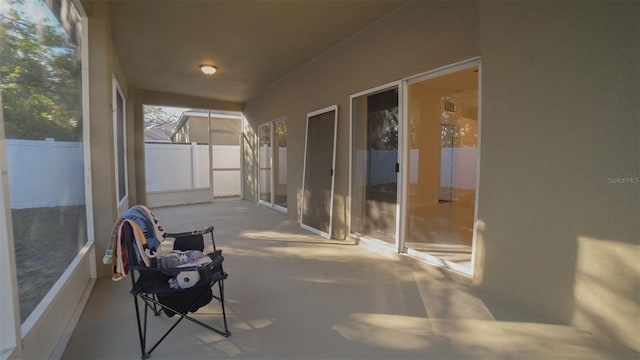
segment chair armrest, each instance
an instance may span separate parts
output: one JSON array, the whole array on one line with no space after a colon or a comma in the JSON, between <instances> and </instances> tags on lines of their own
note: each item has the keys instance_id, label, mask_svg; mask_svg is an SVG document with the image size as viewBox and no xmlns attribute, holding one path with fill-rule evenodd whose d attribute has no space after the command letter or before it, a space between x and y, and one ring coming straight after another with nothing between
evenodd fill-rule
<instances>
[{"instance_id":1,"label":"chair armrest","mask_svg":"<svg viewBox=\"0 0 640 360\"><path fill-rule=\"evenodd\" d=\"M198 235L203 234L212 233L214 229L214 226L210 226L203 229L190 231L189 232L173 233L166 233L166 236L172 238L178 238L182 237Z\"/></svg>"}]
</instances>

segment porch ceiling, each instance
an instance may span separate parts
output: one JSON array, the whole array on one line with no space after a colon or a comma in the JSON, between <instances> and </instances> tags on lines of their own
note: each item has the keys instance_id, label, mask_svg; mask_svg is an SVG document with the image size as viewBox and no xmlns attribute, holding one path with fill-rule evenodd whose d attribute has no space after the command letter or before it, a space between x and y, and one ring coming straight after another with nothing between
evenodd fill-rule
<instances>
[{"instance_id":1,"label":"porch ceiling","mask_svg":"<svg viewBox=\"0 0 640 360\"><path fill-rule=\"evenodd\" d=\"M157 1L112 1L111 7L113 43L122 69L129 85L140 89L189 95L228 101L245 102L276 81L319 54L403 5L408 0L354 1ZM212 63L218 67L218 73L207 78L199 72L198 64Z\"/></svg>"}]
</instances>

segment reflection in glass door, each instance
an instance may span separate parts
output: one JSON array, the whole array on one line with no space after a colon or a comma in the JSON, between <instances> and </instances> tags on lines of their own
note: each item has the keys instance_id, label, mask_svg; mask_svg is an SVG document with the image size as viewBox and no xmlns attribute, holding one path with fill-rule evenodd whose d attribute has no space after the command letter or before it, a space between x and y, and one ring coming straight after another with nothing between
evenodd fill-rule
<instances>
[{"instance_id":1,"label":"reflection in glass door","mask_svg":"<svg viewBox=\"0 0 640 360\"><path fill-rule=\"evenodd\" d=\"M395 245L396 237L396 223L398 152L398 113L399 96L398 85L360 95L352 95L352 121L351 198L351 232L357 235L377 239Z\"/></svg>"},{"instance_id":2,"label":"reflection in glass door","mask_svg":"<svg viewBox=\"0 0 640 360\"><path fill-rule=\"evenodd\" d=\"M477 187L478 147L478 65L473 65L447 74L409 82L407 95L408 163L406 214L404 245L410 254L421 256L435 256L453 268L470 273Z\"/></svg>"},{"instance_id":3,"label":"reflection in glass door","mask_svg":"<svg viewBox=\"0 0 640 360\"><path fill-rule=\"evenodd\" d=\"M282 119L273 122L274 132L274 144L273 179L274 189L273 206L281 210L286 211L287 207L287 126L286 119Z\"/></svg>"},{"instance_id":4,"label":"reflection in glass door","mask_svg":"<svg viewBox=\"0 0 640 360\"><path fill-rule=\"evenodd\" d=\"M287 129L286 118L281 118L262 125L258 128L259 150L259 182L258 186L259 196L259 202L263 205L270 206L282 212L287 212Z\"/></svg>"}]
</instances>

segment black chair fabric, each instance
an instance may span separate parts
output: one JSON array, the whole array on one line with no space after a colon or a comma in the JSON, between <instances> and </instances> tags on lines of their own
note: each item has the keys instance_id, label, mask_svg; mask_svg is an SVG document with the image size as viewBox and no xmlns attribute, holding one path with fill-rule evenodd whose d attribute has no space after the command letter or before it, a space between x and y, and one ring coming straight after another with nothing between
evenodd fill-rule
<instances>
[{"instance_id":1,"label":"black chair fabric","mask_svg":"<svg viewBox=\"0 0 640 360\"><path fill-rule=\"evenodd\" d=\"M154 258L150 267L140 264L137 260L131 224L123 224L124 237L128 263L129 274L131 278L132 286L130 293L133 295L142 355L143 360L148 358L153 350L162 342L181 320L186 319L226 337L230 336L227 325L224 303L224 281L229 275L224 272L222 264L224 259L221 250L216 249L212 226L204 230L175 234L168 234L168 237L175 237L174 249L182 251L191 250L204 251L204 239L203 234L210 234L214 252L207 254L213 260L206 265L165 269L157 268L157 262ZM162 311L169 317L179 317L171 328L148 350L146 345L147 341L148 325L147 313L150 308L157 317ZM220 304L224 328L222 330L204 323L190 316L189 312L194 312L212 302L213 298L217 300ZM188 288L172 288L170 284L171 275L166 274L175 271L198 271L199 279L195 286ZM215 296L213 289L217 283L218 294ZM142 313L138 301L142 300L143 306Z\"/></svg>"}]
</instances>

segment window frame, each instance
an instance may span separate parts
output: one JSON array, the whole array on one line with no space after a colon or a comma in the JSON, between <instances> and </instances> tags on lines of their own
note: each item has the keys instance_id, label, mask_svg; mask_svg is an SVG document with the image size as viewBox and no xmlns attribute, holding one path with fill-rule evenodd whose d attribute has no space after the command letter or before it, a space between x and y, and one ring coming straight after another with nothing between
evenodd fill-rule
<instances>
[{"instance_id":1,"label":"window frame","mask_svg":"<svg viewBox=\"0 0 640 360\"><path fill-rule=\"evenodd\" d=\"M258 147L258 180L256 184L257 192L258 204L273 208L274 209L283 213L288 213L288 207L284 207L276 204L275 199L276 194L275 183L276 175L274 169L277 165L278 170L280 165L279 156L275 152L280 150L275 148L277 127L278 123L285 122L289 119L285 116L283 116L259 125L258 130L256 135ZM260 181L260 171L262 168L260 162L260 128L269 127L270 147L270 162L269 166L270 174L269 178L270 182L270 197L269 201L262 200L260 196L261 192Z\"/></svg>"},{"instance_id":2,"label":"window frame","mask_svg":"<svg viewBox=\"0 0 640 360\"><path fill-rule=\"evenodd\" d=\"M128 208L129 192L128 186L127 145L127 134L126 127L127 123L126 114L126 97L115 74L112 74L112 103L113 119L114 163L115 185L115 194L118 214L124 212ZM121 127L122 135L122 159L120 159L119 152L119 126ZM117 101L119 95L122 100L122 109L119 108ZM119 122L118 116L120 109L122 112L122 124L118 124ZM121 190L120 177L124 177L124 189ZM124 164L119 164L121 160ZM125 194L121 197L121 192ZM123 173L120 172L122 168Z\"/></svg>"},{"instance_id":3,"label":"window frame","mask_svg":"<svg viewBox=\"0 0 640 360\"><path fill-rule=\"evenodd\" d=\"M305 129L305 137L303 171L300 202L299 221L301 227L326 238L331 239L333 231L333 209L335 194L335 181L336 175L335 171L337 143L338 106L336 104L307 113ZM330 112L334 112L333 127L332 157L331 180L330 193L329 216L328 233L304 223L304 195L307 178L306 177L308 143L309 137L309 128L310 118Z\"/></svg>"},{"instance_id":4,"label":"window frame","mask_svg":"<svg viewBox=\"0 0 640 360\"><path fill-rule=\"evenodd\" d=\"M21 322L18 284L11 210L3 113L0 108L0 163L0 284L5 291L0 292L0 308L5 309L0 316L0 358L22 357L22 353L27 349L34 348L33 343L38 341L38 337L52 320L45 317L51 306L60 307L61 297L69 296L68 286L84 271L89 280L80 290L79 301L67 324L62 324L57 342L50 355L55 358L61 356L78 316L82 311L97 277L95 250L95 239L93 214L90 130L89 50L87 45L89 37L89 27L87 14L79 0L71 0L72 6L65 8L77 11L80 28L81 89L82 121L82 146L83 160L86 225L86 241L66 268L23 323ZM53 13L50 5L45 5ZM35 332L35 336L30 335Z\"/></svg>"}]
</instances>

